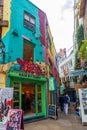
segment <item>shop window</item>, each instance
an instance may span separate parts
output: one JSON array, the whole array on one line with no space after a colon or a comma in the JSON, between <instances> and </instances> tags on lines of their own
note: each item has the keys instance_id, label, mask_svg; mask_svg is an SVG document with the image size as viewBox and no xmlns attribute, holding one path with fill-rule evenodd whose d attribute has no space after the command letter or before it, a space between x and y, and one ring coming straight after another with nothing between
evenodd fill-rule
<instances>
[{"instance_id":1,"label":"shop window","mask_svg":"<svg viewBox=\"0 0 87 130\"><path fill-rule=\"evenodd\" d=\"M0 5L3 5L3 0L0 0Z\"/></svg>"},{"instance_id":2,"label":"shop window","mask_svg":"<svg viewBox=\"0 0 87 130\"><path fill-rule=\"evenodd\" d=\"M33 31L35 31L35 17L28 13L29 12L24 12L24 26Z\"/></svg>"}]
</instances>

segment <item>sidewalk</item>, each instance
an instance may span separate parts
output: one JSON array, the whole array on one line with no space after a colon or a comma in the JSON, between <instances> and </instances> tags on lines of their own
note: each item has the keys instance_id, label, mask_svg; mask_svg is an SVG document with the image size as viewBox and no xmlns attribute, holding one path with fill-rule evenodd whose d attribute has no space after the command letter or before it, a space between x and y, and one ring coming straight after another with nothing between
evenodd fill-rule
<instances>
[{"instance_id":1,"label":"sidewalk","mask_svg":"<svg viewBox=\"0 0 87 130\"><path fill-rule=\"evenodd\" d=\"M79 122L71 122L71 120L67 119L67 116L66 119L57 119L59 120L48 119L36 122L31 123L29 124L25 124L25 129L23 130L68 130L66 129L71 130L87 130L87 126L81 126L83 125Z\"/></svg>"},{"instance_id":2,"label":"sidewalk","mask_svg":"<svg viewBox=\"0 0 87 130\"><path fill-rule=\"evenodd\" d=\"M62 114L60 110L58 110L58 118L59 116L58 120L52 119L49 118L49 119L39 121L30 123L24 125L25 129L23 130L68 130L66 129L71 130L87 130L87 125L85 126L83 126L80 118L78 117L80 116L75 115L75 113L73 109L72 110L72 106L70 110L69 109L69 114L66 116L63 112Z\"/></svg>"}]
</instances>

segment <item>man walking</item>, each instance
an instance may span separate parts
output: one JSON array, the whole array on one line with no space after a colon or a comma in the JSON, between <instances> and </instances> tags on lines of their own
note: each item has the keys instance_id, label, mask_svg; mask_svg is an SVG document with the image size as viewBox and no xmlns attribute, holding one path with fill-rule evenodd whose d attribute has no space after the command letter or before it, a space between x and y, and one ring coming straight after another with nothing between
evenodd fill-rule
<instances>
[{"instance_id":1,"label":"man walking","mask_svg":"<svg viewBox=\"0 0 87 130\"><path fill-rule=\"evenodd\" d=\"M63 95L60 95L59 101L60 105L60 108L63 113L64 110L64 102Z\"/></svg>"}]
</instances>

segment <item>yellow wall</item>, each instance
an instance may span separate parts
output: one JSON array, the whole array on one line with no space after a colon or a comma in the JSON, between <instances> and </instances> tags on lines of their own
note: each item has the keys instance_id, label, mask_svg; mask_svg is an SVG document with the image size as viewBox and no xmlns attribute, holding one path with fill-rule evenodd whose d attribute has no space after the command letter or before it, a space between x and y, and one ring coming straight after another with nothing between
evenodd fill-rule
<instances>
[{"instance_id":1,"label":"yellow wall","mask_svg":"<svg viewBox=\"0 0 87 130\"><path fill-rule=\"evenodd\" d=\"M6 82L6 74L0 73L0 88L5 88Z\"/></svg>"},{"instance_id":2,"label":"yellow wall","mask_svg":"<svg viewBox=\"0 0 87 130\"><path fill-rule=\"evenodd\" d=\"M11 62L7 64L0 64L0 87L6 87L6 79L7 75L6 74L10 67L16 62L12 63L14 62Z\"/></svg>"},{"instance_id":3,"label":"yellow wall","mask_svg":"<svg viewBox=\"0 0 87 130\"><path fill-rule=\"evenodd\" d=\"M2 38L5 36L8 31L10 27L10 15L11 13L10 8L10 4L11 0L4 0L3 13L3 20L7 20L9 23L8 27L2 27Z\"/></svg>"}]
</instances>

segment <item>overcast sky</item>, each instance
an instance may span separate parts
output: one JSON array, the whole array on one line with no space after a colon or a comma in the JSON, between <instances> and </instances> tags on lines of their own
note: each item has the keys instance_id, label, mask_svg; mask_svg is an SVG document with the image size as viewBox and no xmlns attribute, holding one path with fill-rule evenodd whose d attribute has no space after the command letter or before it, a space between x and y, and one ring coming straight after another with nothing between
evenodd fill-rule
<instances>
[{"instance_id":1,"label":"overcast sky","mask_svg":"<svg viewBox=\"0 0 87 130\"><path fill-rule=\"evenodd\" d=\"M73 17L74 19L73 12L73 4L74 0L30 0L30 1L46 13L49 23L51 30L51 31L53 38L56 50L58 52L60 48L62 48L60 49L66 48L67 50L73 46L73 27L74 29L73 22Z\"/></svg>"}]
</instances>

